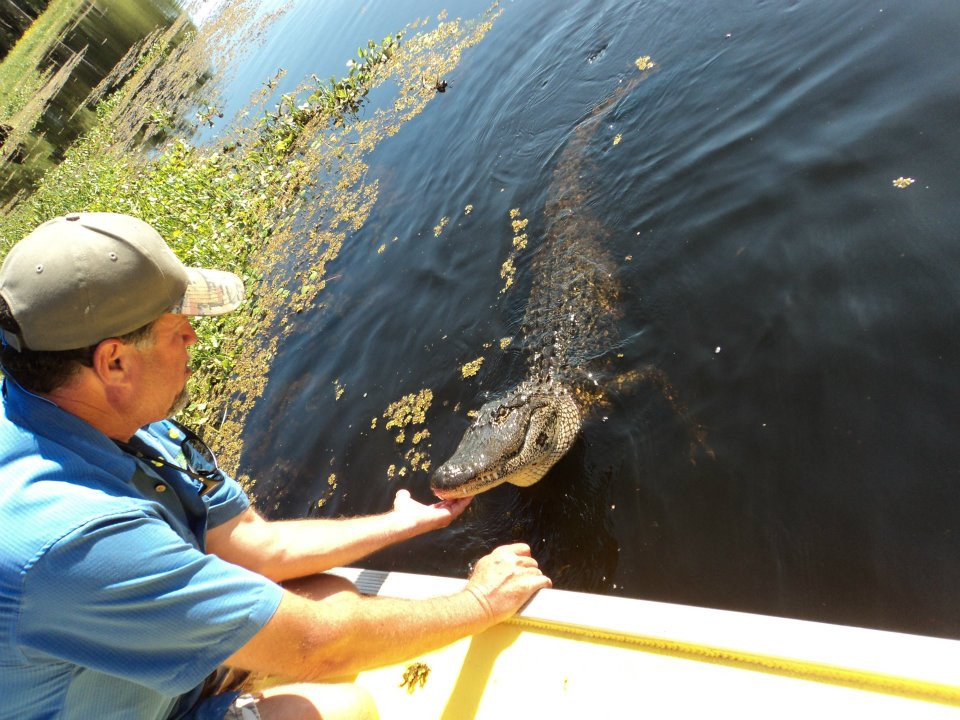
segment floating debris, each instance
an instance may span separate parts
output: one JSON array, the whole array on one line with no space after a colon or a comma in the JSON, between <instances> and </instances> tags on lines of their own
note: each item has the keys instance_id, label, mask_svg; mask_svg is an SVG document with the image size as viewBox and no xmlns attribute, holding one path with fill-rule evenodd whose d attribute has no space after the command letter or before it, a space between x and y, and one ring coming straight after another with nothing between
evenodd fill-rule
<instances>
[{"instance_id":1,"label":"floating debris","mask_svg":"<svg viewBox=\"0 0 960 720\"><path fill-rule=\"evenodd\" d=\"M528 224L528 219L520 217L521 213L520 208L513 208L508 212L511 220L511 225L514 235L512 242L513 248L501 267L500 276L505 282L499 293L504 294L512 286L516 270L514 262L519 252L525 249L528 243L528 237L524 230Z\"/></svg>"},{"instance_id":2,"label":"floating debris","mask_svg":"<svg viewBox=\"0 0 960 720\"><path fill-rule=\"evenodd\" d=\"M432 402L433 396L431 389L423 389L417 393L407 395L395 402L390 404L382 416L387 419L386 428L396 427L400 428L412 424L421 424L425 422L425 415Z\"/></svg>"},{"instance_id":3,"label":"floating debris","mask_svg":"<svg viewBox=\"0 0 960 720\"><path fill-rule=\"evenodd\" d=\"M639 71L644 71L653 67L656 63L652 61L651 56L647 55L639 58L634 62Z\"/></svg>"},{"instance_id":4,"label":"floating debris","mask_svg":"<svg viewBox=\"0 0 960 720\"><path fill-rule=\"evenodd\" d=\"M399 687L406 688L408 693L413 693L417 686L423 689L431 670L427 664L420 662L409 665L403 675L403 679Z\"/></svg>"},{"instance_id":5,"label":"floating debris","mask_svg":"<svg viewBox=\"0 0 960 720\"><path fill-rule=\"evenodd\" d=\"M474 206L471 204L469 204L465 206L464 210L464 214L467 215L471 214L472 211Z\"/></svg>"},{"instance_id":6,"label":"floating debris","mask_svg":"<svg viewBox=\"0 0 960 720\"><path fill-rule=\"evenodd\" d=\"M327 482L329 489L326 494L317 501L317 508L323 508L327 502L332 496L337 487L337 480L335 474L331 473L328 478Z\"/></svg>"},{"instance_id":7,"label":"floating debris","mask_svg":"<svg viewBox=\"0 0 960 720\"><path fill-rule=\"evenodd\" d=\"M513 280L516 272L516 269L513 263L513 259L511 256L501 265L500 276L506 282L500 292L502 294L506 292L509 287L513 284Z\"/></svg>"},{"instance_id":8,"label":"floating debris","mask_svg":"<svg viewBox=\"0 0 960 720\"><path fill-rule=\"evenodd\" d=\"M915 182L915 178L909 178L901 176L891 182L896 187L901 189L905 188L909 186Z\"/></svg>"},{"instance_id":9,"label":"floating debris","mask_svg":"<svg viewBox=\"0 0 960 720\"><path fill-rule=\"evenodd\" d=\"M500 350L504 350L511 344L513 340L512 336L502 338L499 342Z\"/></svg>"},{"instance_id":10,"label":"floating debris","mask_svg":"<svg viewBox=\"0 0 960 720\"><path fill-rule=\"evenodd\" d=\"M335 387L335 400L339 401L345 391L345 387L340 383L339 379L334 379L333 383Z\"/></svg>"},{"instance_id":11,"label":"floating debris","mask_svg":"<svg viewBox=\"0 0 960 720\"><path fill-rule=\"evenodd\" d=\"M474 360L465 364L461 368L461 374L462 378L466 378L474 376L477 374L484 360L484 356L482 356Z\"/></svg>"},{"instance_id":12,"label":"floating debris","mask_svg":"<svg viewBox=\"0 0 960 720\"><path fill-rule=\"evenodd\" d=\"M434 236L439 237L448 223L450 218L443 216L440 221L439 224L434 227Z\"/></svg>"},{"instance_id":13,"label":"floating debris","mask_svg":"<svg viewBox=\"0 0 960 720\"><path fill-rule=\"evenodd\" d=\"M431 444L423 442L431 435L426 428L414 431L411 427L412 440L405 430L408 426L424 424L426 419L426 413L432 401L432 390L424 389L415 394L407 395L389 406L382 416L387 419L385 429L399 428L398 434L394 436L394 442L399 445L409 441L411 446L404 452L404 459L410 466L391 464L386 471L388 479L407 476L408 472L420 470L426 472L431 465L427 449ZM375 425L376 417L371 426Z\"/></svg>"},{"instance_id":14,"label":"floating debris","mask_svg":"<svg viewBox=\"0 0 960 720\"><path fill-rule=\"evenodd\" d=\"M621 142L622 138L622 133L619 133L614 137L613 142L613 146L616 146Z\"/></svg>"}]
</instances>

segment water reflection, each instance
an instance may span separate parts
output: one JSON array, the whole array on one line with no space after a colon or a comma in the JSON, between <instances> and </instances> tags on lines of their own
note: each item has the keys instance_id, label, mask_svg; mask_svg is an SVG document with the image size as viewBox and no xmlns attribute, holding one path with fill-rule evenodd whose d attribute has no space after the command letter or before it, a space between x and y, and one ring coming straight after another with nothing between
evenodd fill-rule
<instances>
[{"instance_id":1,"label":"water reflection","mask_svg":"<svg viewBox=\"0 0 960 720\"><path fill-rule=\"evenodd\" d=\"M155 30L169 27L182 12L177 0L98 0L79 4L75 13L67 18L50 50L41 60L36 70L39 74L50 73L51 81L42 88L33 102L37 105L36 112L27 112L8 119L2 152L4 160L0 186L0 204L8 201L22 190L29 187L49 169L63 159L63 153L72 141L92 126L95 119L95 103L88 102L91 92L107 79L119 61ZM126 77L116 73L98 97L118 86Z\"/></svg>"}]
</instances>

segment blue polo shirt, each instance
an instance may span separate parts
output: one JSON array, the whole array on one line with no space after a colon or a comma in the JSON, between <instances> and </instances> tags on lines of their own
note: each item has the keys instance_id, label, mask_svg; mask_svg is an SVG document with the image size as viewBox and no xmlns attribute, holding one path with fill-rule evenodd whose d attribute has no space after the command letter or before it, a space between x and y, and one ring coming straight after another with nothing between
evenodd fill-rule
<instances>
[{"instance_id":1,"label":"blue polo shirt","mask_svg":"<svg viewBox=\"0 0 960 720\"><path fill-rule=\"evenodd\" d=\"M74 719L222 719L226 698L214 698L198 705L199 686L216 667L248 641L273 615L281 599L282 589L264 577L204 552L205 532L246 510L250 502L237 483L229 478L209 496L198 496L199 483L182 472L138 461L89 424L7 380L3 384L0 423L0 716L28 720L43 718ZM179 450L175 429L170 423L155 423L137 432L136 438L173 462Z\"/></svg>"}]
</instances>

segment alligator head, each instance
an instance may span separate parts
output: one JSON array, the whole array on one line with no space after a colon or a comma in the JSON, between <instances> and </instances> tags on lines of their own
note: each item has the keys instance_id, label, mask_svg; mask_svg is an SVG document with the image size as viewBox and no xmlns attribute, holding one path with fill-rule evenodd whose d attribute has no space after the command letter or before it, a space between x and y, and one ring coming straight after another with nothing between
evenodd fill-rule
<instances>
[{"instance_id":1,"label":"alligator head","mask_svg":"<svg viewBox=\"0 0 960 720\"><path fill-rule=\"evenodd\" d=\"M571 446L579 430L581 422L580 414L572 393L567 387L556 381L541 383L529 381L522 383L502 397L488 402L481 407L473 423L465 433L452 457L435 471L431 479L431 489L441 500L475 495L505 482L527 487L538 481Z\"/></svg>"}]
</instances>

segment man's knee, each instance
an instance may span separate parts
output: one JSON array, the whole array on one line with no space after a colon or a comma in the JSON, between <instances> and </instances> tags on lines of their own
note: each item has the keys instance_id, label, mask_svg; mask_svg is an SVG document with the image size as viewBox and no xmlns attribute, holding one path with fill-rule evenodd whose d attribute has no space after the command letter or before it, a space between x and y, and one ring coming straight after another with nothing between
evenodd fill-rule
<instances>
[{"instance_id":1,"label":"man's knee","mask_svg":"<svg viewBox=\"0 0 960 720\"><path fill-rule=\"evenodd\" d=\"M378 720L379 717L374 700L367 690L354 684L322 684L301 683L281 686L262 691L262 699L255 704L263 720Z\"/></svg>"}]
</instances>

